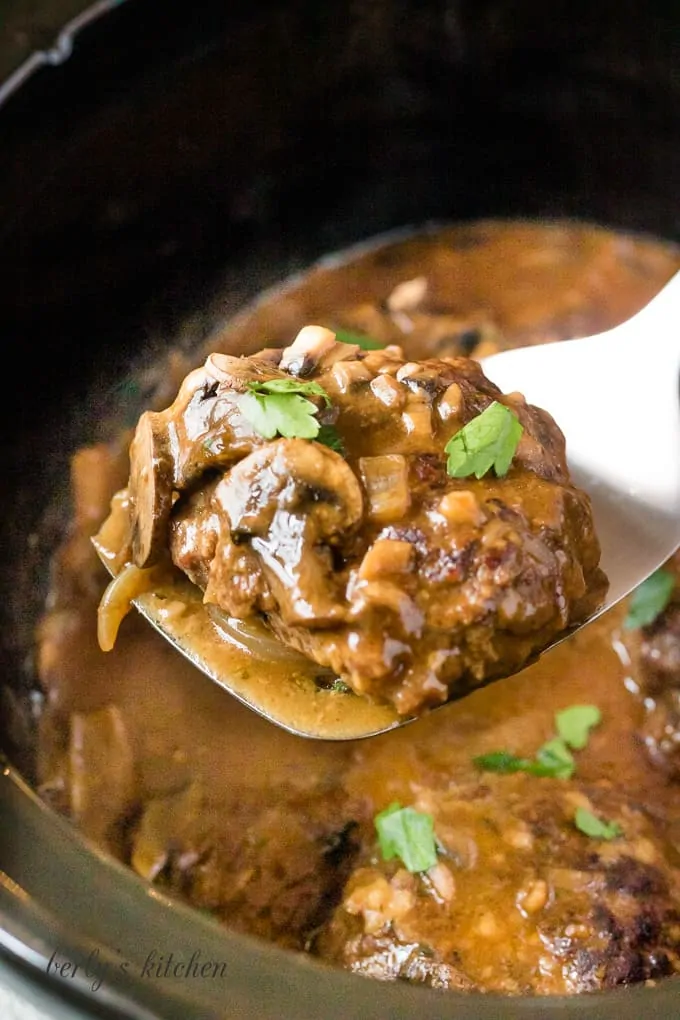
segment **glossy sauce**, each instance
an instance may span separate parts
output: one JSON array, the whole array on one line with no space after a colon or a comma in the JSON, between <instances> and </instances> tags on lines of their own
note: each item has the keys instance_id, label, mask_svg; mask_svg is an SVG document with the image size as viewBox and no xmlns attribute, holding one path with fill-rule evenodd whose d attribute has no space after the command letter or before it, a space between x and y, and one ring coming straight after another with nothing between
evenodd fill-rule
<instances>
[{"instance_id":1,"label":"glossy sauce","mask_svg":"<svg viewBox=\"0 0 680 1020\"><path fill-rule=\"evenodd\" d=\"M88 540L109 509L100 491L62 549L51 609L40 631L40 673L47 694L40 735L40 778L43 794L113 853L130 862L130 824L150 800L181 790L190 782L210 792L211 812L228 811L235 787L248 789L254 798L275 788L302 793L339 785L353 803L363 803L368 817L394 800L412 804L419 788L448 775L457 783L473 775L472 756L501 749L529 756L554 733L554 712L576 703L596 703L604 720L578 758L579 778L585 783L607 780L647 805L667 832L680 834L677 789L650 763L637 733L643 715L620 630L624 608L617 608L518 675L496 683L401 730L364 742L337 744L307 741L279 731L231 698L179 656L134 613L124 621L115 650L104 655L96 644L96 607L107 579ZM575 224L487 223L431 231L327 262L242 313L208 342L205 349L244 353L286 342L308 321L367 332L383 342L399 342L412 357L465 353L474 333L479 357L503 347L542 342L605 330L633 314L680 268L680 254L673 246ZM427 311L385 315L385 301L398 284L422 276L428 280ZM125 464L124 450L99 449L91 456L109 494L119 487ZM493 894L500 909L509 910L502 887L492 894L482 871L465 886L466 910L472 919ZM469 930L471 966L483 973L485 949ZM285 684L291 667L284 662L266 669L266 683ZM104 809L91 775L109 775L110 804ZM251 654L231 651L243 670L258 668ZM82 723L89 718L107 737L91 741ZM73 798L74 784L85 782L85 793Z\"/></svg>"}]
</instances>

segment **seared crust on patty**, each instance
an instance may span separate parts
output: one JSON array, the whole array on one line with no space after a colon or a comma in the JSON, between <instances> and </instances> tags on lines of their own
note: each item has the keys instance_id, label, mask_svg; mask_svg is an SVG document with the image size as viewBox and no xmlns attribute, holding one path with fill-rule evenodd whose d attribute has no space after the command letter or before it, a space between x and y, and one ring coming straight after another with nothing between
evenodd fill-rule
<instances>
[{"instance_id":1,"label":"seared crust on patty","mask_svg":"<svg viewBox=\"0 0 680 1020\"><path fill-rule=\"evenodd\" d=\"M160 415L172 439L174 500L162 525L145 528L138 518L151 503L130 498L136 533L164 534L173 562L205 591L205 601L240 619L263 614L278 638L341 676L356 693L393 704L402 715L416 715L488 681L518 671L550 642L589 615L600 603L606 590L588 496L570 483L563 434L545 411L526 404L520 394L503 395L473 359L457 358L408 362L398 347L368 352L337 342L329 330L307 326L290 348L243 359L214 354L186 380L174 404ZM308 438L262 438L242 410L243 387L261 380L316 383L329 399L309 393L320 424L333 429L334 449ZM505 405L523 429L510 469L502 476L450 477L445 452L448 440L493 403ZM144 468L133 462L132 479L145 477Z\"/></svg>"}]
</instances>

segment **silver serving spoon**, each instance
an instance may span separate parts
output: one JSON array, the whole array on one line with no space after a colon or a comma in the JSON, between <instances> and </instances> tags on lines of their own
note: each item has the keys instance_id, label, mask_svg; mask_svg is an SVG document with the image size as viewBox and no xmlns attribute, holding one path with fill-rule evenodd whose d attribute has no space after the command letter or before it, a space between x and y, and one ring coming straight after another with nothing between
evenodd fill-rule
<instances>
[{"instance_id":1,"label":"silver serving spoon","mask_svg":"<svg viewBox=\"0 0 680 1020\"><path fill-rule=\"evenodd\" d=\"M612 607L654 571L680 546L680 272L645 308L615 329L590 337L503 352L481 361L486 375L505 392L520 390L529 402L549 410L566 436L569 466L575 483L590 494L602 550L601 565L610 583L605 604L585 622L556 639L541 654ZM134 598L134 605L156 629L204 673L266 719L295 734L314 739L343 740L369 737L412 722L388 707L375 705L356 695L335 690L320 690L311 677L306 680L295 667L297 653L289 652L295 681L270 683L265 670L244 676L230 668L226 630L230 641L239 641L238 624L208 615L199 590L188 582L179 589L174 583ZM168 609L180 596L189 609L178 616ZM195 641L207 629L213 628L215 642ZM247 629L243 629L243 644L248 647Z\"/></svg>"}]
</instances>

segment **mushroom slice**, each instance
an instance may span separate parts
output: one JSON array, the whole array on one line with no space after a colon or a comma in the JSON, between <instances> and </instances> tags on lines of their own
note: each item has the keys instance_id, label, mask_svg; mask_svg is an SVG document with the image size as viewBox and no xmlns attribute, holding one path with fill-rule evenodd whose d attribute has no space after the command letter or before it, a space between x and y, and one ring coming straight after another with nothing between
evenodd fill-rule
<instances>
[{"instance_id":1,"label":"mushroom slice","mask_svg":"<svg viewBox=\"0 0 680 1020\"><path fill-rule=\"evenodd\" d=\"M217 487L216 495L229 516L232 532L259 536L269 527L275 513L281 510L306 513L316 521L318 539L329 539L355 526L362 517L363 499L358 480L344 458L329 448L306 440L293 438L277 440L252 453L237 464Z\"/></svg>"},{"instance_id":2,"label":"mushroom slice","mask_svg":"<svg viewBox=\"0 0 680 1020\"><path fill-rule=\"evenodd\" d=\"M116 705L108 705L99 709L84 713L74 713L71 717L69 753L71 812L74 819L89 838L118 850L119 830L135 800L136 788L135 764L129 734L121 711Z\"/></svg>"},{"instance_id":3,"label":"mushroom slice","mask_svg":"<svg viewBox=\"0 0 680 1020\"><path fill-rule=\"evenodd\" d=\"M310 325L300 330L292 345L284 349L279 368L284 370L295 376L306 376L320 368L330 367L334 363L356 356L360 349L358 345L346 344L337 341L334 332L322 326Z\"/></svg>"},{"instance_id":4,"label":"mushroom slice","mask_svg":"<svg viewBox=\"0 0 680 1020\"><path fill-rule=\"evenodd\" d=\"M299 439L283 439L271 443L245 458L229 471L215 489L214 502L227 519L230 535L226 542L249 540L252 549L258 556L275 599L286 622L322 626L344 618L344 598L339 579L334 573L330 546L336 545L356 527L363 515L363 497L358 480L345 460L335 452L319 444ZM208 582L205 601L220 603L219 585Z\"/></svg>"},{"instance_id":5,"label":"mushroom slice","mask_svg":"<svg viewBox=\"0 0 680 1020\"><path fill-rule=\"evenodd\" d=\"M130 448L130 475L128 487L131 509L132 539L132 551L135 564L139 567L147 567L157 561L166 544L166 535L173 499L173 460L166 421L162 414L157 412L144 412L140 418Z\"/></svg>"},{"instance_id":6,"label":"mushroom slice","mask_svg":"<svg viewBox=\"0 0 680 1020\"><path fill-rule=\"evenodd\" d=\"M387 298L386 303L390 313L402 313L415 311L424 299L427 291L428 285L427 277L421 275L412 279L406 280L396 285Z\"/></svg>"},{"instance_id":7,"label":"mushroom slice","mask_svg":"<svg viewBox=\"0 0 680 1020\"><path fill-rule=\"evenodd\" d=\"M216 382L226 389L241 393L247 390L248 383L265 381L275 378L286 378L285 373L277 369L277 363L281 358L281 351L277 349L267 349L247 358L219 353L213 353L208 356L204 366L205 373L210 382Z\"/></svg>"}]
</instances>

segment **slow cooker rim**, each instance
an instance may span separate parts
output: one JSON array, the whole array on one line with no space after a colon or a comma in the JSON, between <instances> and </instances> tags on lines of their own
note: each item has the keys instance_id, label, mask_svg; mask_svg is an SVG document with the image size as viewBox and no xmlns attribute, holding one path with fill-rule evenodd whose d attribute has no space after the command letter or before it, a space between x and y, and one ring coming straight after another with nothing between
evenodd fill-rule
<instances>
[{"instance_id":1,"label":"slow cooker rim","mask_svg":"<svg viewBox=\"0 0 680 1020\"><path fill-rule=\"evenodd\" d=\"M429 1008L440 1017L496 1017L507 1009L515 1015L518 1006L527 1017L570 1015L634 1020L646 1010L671 1008L680 1001L680 977L665 979L653 988L638 985L623 989L579 995L526 998L491 995L471 995L396 984L379 985L300 954L295 954L248 936L236 934L201 916L195 909L159 894L126 866L104 854L40 798L12 765L0 759L0 801L17 849L20 845L20 833L30 831L29 816L76 853L85 856L102 886L124 884L142 903L150 899L189 929L218 938L245 962L244 973L288 973L312 988L305 988L305 1006L314 1010L306 1014L299 1009L299 1000L291 1001L294 1020L303 1020L303 1015L347 1018L347 1004L368 1020L379 1002L380 1015L386 1011L395 1020ZM52 47L32 48L30 38L0 52L0 108L43 67L58 67L67 62L82 30L97 23L128 0L96 0L56 29ZM45 974L48 947L33 933L21 928L29 915L22 916L21 906L37 907L34 892L0 869L0 953L34 976L39 985L58 988L57 979ZM152 1016L123 990L114 992L106 1006L129 1017ZM150 986L158 1017L168 1017L173 1004L186 1011L186 998L162 993ZM94 1005L97 993L75 992L67 988L79 1002ZM64 948L79 949L77 941L69 942L64 932ZM48 919L58 926L59 918L48 914ZM278 1004L274 1016L282 1017ZM4 852L0 845L0 864ZM249 1001L249 1008L259 1008Z\"/></svg>"},{"instance_id":2,"label":"slow cooker rim","mask_svg":"<svg viewBox=\"0 0 680 1020\"><path fill-rule=\"evenodd\" d=\"M6 46L0 46L0 109L36 72L45 67L57 67L65 63L70 57L79 35L85 29L94 24L115 8L119 7L128 0L95 0L66 21L59 20L56 24L50 26L40 25L40 35L43 39L47 33L53 31L52 44L35 46L31 31L13 31L11 42Z\"/></svg>"},{"instance_id":3,"label":"slow cooker rim","mask_svg":"<svg viewBox=\"0 0 680 1020\"><path fill-rule=\"evenodd\" d=\"M21 833L29 839L42 831L49 836L53 871L64 873L73 857L82 859L87 875L81 886L84 893L93 889L102 913L107 915L107 897L128 908L126 935L139 939L136 911L162 921L167 930L208 951L222 949L224 958L234 965L235 984L224 985L225 997L231 991L263 1020L304 1019L346 1020L350 1006L362 1020L380 1020L386 1013L393 1020L406 1020L417 1010L429 1009L440 1018L495 1020L507 1010L530 1018L566 1016L624 1020L638 1020L644 1010L677 1005L680 977L666 978L654 988L639 985L572 996L517 997L504 995L459 993L396 983L379 983L332 966L301 953L294 953L250 936L238 934L159 890L88 841L68 820L56 814L9 764L0 772L0 811L16 838L17 857L22 846ZM143 973L106 975L111 988L88 990L88 982L60 979L46 973L51 953L57 946L61 959L85 960L95 948L107 959L113 950L87 933L77 931L45 905L52 891L45 887L48 877L18 862L12 877L2 870L3 851L0 846L0 950L34 973L37 980L71 994L75 1001L92 1001L135 1020L149 1020L149 1011L167 1020L190 1016L191 1001L173 986L169 991L147 980ZM251 999L266 992L268 984L279 984L288 1000L288 1011L280 1001ZM201 1019L247 1015L236 1011L206 1013L217 1004L206 999L199 1004Z\"/></svg>"}]
</instances>

